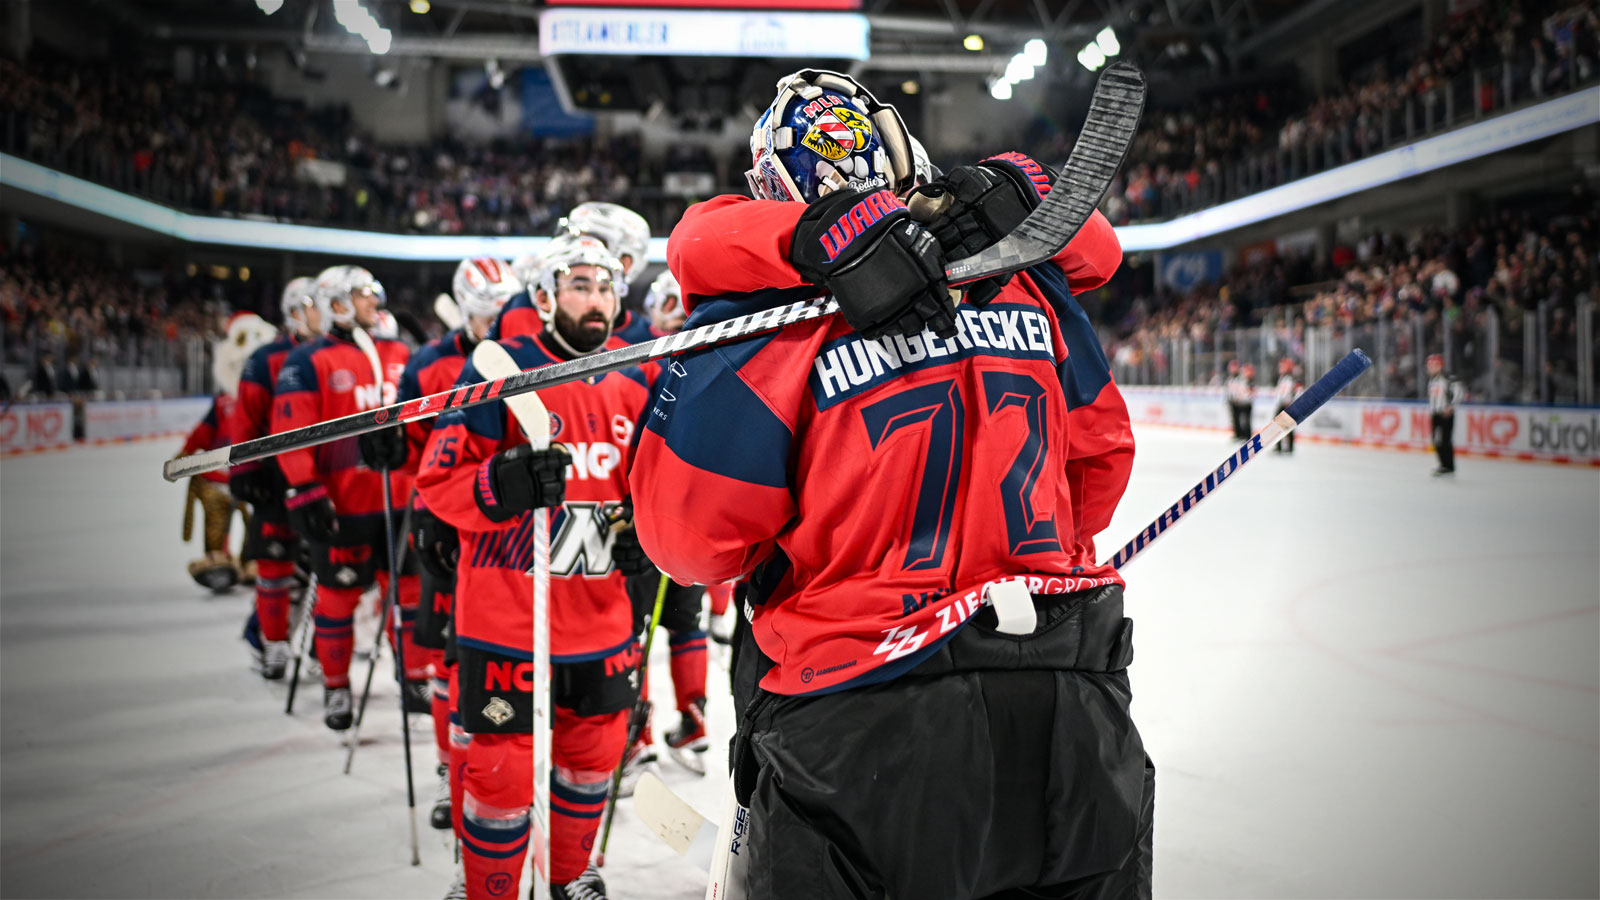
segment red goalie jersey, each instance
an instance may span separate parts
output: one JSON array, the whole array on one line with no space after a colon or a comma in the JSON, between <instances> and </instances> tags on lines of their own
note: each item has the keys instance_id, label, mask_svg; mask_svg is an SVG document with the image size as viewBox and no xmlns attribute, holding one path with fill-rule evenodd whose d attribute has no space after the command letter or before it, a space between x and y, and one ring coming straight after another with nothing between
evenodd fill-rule
<instances>
[{"instance_id":1,"label":"red goalie jersey","mask_svg":"<svg viewBox=\"0 0 1600 900\"><path fill-rule=\"evenodd\" d=\"M610 657L634 642L632 611L622 576L613 566L607 512L629 496L628 456L636 421L649 395L646 375L638 368L602 375L595 383L573 382L541 390L538 395L550 413L551 441L565 444L572 456L563 507L551 511L551 659L558 664ZM426 446L417 479L419 490L433 513L460 530L461 552L456 594L467 601L457 606L455 628L459 643L522 658L531 652L531 590L526 573L533 563L533 516L525 513L498 524L484 515L476 500L481 472L496 453L527 441L506 405L497 401L441 415ZM558 361L536 338L520 337L503 343L521 369L531 369ZM484 380L470 362L461 370L460 384ZM626 346L613 338L604 349Z\"/></svg>"},{"instance_id":2,"label":"red goalie jersey","mask_svg":"<svg viewBox=\"0 0 1600 900\"><path fill-rule=\"evenodd\" d=\"M946 341L931 334L865 340L837 316L676 358L661 374L631 474L640 539L653 561L679 580L714 584L751 575L754 637L774 664L761 686L785 694L820 693L886 680L915 666L971 619L991 581L1023 578L1034 593L1063 593L1121 581L1113 568L1096 564L1093 536L1106 526L1127 482L1134 454L1128 415L1095 334L1071 292L1103 284L1120 262L1120 247L1099 213L1058 258L1017 275L987 307L960 306L958 337ZM788 238L803 205L725 197L692 207L670 238L669 260L695 310L690 326L815 295L788 263Z\"/></svg>"}]
</instances>

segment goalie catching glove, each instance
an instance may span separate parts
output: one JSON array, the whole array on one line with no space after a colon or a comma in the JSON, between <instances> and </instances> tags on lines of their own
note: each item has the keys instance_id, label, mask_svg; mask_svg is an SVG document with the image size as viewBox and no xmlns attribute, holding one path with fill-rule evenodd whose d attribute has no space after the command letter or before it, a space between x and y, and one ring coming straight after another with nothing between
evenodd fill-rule
<instances>
[{"instance_id":1,"label":"goalie catching glove","mask_svg":"<svg viewBox=\"0 0 1600 900\"><path fill-rule=\"evenodd\" d=\"M917 189L910 202L917 218L927 220L927 230L936 237L945 256L958 259L973 255L1007 237L1042 201L1055 182L1055 172L1022 153L1010 152L986 159L976 165L955 168L935 182ZM990 303L1012 276L1008 274L984 279L965 286L967 300L980 306Z\"/></svg>"},{"instance_id":2,"label":"goalie catching glove","mask_svg":"<svg viewBox=\"0 0 1600 900\"><path fill-rule=\"evenodd\" d=\"M479 509L491 522L505 522L517 515L534 509L559 506L565 501L565 471L572 458L563 446L556 444L545 450L535 450L527 443L500 452L480 465L475 495Z\"/></svg>"},{"instance_id":3,"label":"goalie catching glove","mask_svg":"<svg viewBox=\"0 0 1600 900\"><path fill-rule=\"evenodd\" d=\"M944 255L936 238L912 219L904 203L888 189L872 191L835 191L809 204L794 230L790 254L792 265L807 282L833 292L848 324L867 339L888 335L912 335L927 329L944 338L956 336L955 307L944 280Z\"/></svg>"}]
</instances>

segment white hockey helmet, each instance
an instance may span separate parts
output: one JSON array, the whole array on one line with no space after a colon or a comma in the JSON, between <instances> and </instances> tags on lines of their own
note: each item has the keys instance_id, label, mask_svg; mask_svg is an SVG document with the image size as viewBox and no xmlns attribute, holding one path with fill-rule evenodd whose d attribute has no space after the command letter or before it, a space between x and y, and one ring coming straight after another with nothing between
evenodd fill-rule
<instances>
[{"instance_id":1,"label":"white hockey helmet","mask_svg":"<svg viewBox=\"0 0 1600 900\"><path fill-rule=\"evenodd\" d=\"M312 291L312 297L322 315L321 329L325 334L335 324L348 327L354 323L354 308L348 299L352 292L368 288L376 294L380 306L386 305L386 293L380 282L365 268L353 265L338 265L326 269L317 276ZM332 308L333 301L340 301L345 308L343 312L335 313Z\"/></svg>"},{"instance_id":2,"label":"white hockey helmet","mask_svg":"<svg viewBox=\"0 0 1600 900\"><path fill-rule=\"evenodd\" d=\"M512 272L526 290L536 290L540 280L540 274L543 266L544 250L520 255L510 263Z\"/></svg>"},{"instance_id":3,"label":"white hockey helmet","mask_svg":"<svg viewBox=\"0 0 1600 900\"><path fill-rule=\"evenodd\" d=\"M918 187L928 184L943 175L931 162L925 148L920 141L913 136L907 136L912 150L914 175L912 187Z\"/></svg>"},{"instance_id":4,"label":"white hockey helmet","mask_svg":"<svg viewBox=\"0 0 1600 900\"><path fill-rule=\"evenodd\" d=\"M843 73L805 68L779 80L777 97L755 123L750 142L752 168L745 174L753 197L760 199L812 202L833 191L888 188L901 195L914 184L915 166L909 136L895 107L879 102L863 85Z\"/></svg>"},{"instance_id":5,"label":"white hockey helmet","mask_svg":"<svg viewBox=\"0 0 1600 900\"><path fill-rule=\"evenodd\" d=\"M614 291L620 300L624 293L625 277L622 263L603 242L586 234L574 234L553 239L546 251L538 287L554 300L559 276L570 271L574 266L583 265L599 266L606 270ZM553 307L546 319L553 318ZM545 316L547 311L540 309L541 315Z\"/></svg>"},{"instance_id":6,"label":"white hockey helmet","mask_svg":"<svg viewBox=\"0 0 1600 900\"><path fill-rule=\"evenodd\" d=\"M651 284L643 304L644 310L655 327L662 330L679 327L687 316L683 306L681 288L675 276L668 270L660 273Z\"/></svg>"},{"instance_id":7,"label":"white hockey helmet","mask_svg":"<svg viewBox=\"0 0 1600 900\"><path fill-rule=\"evenodd\" d=\"M560 232L591 235L600 238L615 257L623 261L629 272L642 274L647 258L651 234L646 220L637 212L614 203L591 201L579 205L557 224ZM619 290L619 296L625 296L625 291Z\"/></svg>"},{"instance_id":8,"label":"white hockey helmet","mask_svg":"<svg viewBox=\"0 0 1600 900\"><path fill-rule=\"evenodd\" d=\"M229 321L225 337L214 343L212 373L218 390L230 394L236 394L244 366L252 353L277 337L279 330L255 313L236 313Z\"/></svg>"},{"instance_id":9,"label":"white hockey helmet","mask_svg":"<svg viewBox=\"0 0 1600 900\"><path fill-rule=\"evenodd\" d=\"M523 290L523 285L509 264L492 257L465 258L457 267L452 282L452 293L463 316L495 317L510 298Z\"/></svg>"},{"instance_id":10,"label":"white hockey helmet","mask_svg":"<svg viewBox=\"0 0 1600 900\"><path fill-rule=\"evenodd\" d=\"M282 314L282 327L287 331L303 336L311 334L307 318L307 310L316 304L312 296L314 279L310 277L298 277L291 280L284 289L281 296L280 307Z\"/></svg>"}]
</instances>

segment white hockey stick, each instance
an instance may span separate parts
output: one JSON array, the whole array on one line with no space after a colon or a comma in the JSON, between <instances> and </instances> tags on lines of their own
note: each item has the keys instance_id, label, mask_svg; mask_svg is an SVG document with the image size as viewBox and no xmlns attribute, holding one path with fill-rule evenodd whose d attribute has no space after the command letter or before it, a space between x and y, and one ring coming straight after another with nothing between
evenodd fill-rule
<instances>
[{"instance_id":1,"label":"white hockey stick","mask_svg":"<svg viewBox=\"0 0 1600 900\"><path fill-rule=\"evenodd\" d=\"M433 307L436 316L448 329L453 330L461 327L463 320L462 314L456 301L448 293L441 293L436 297Z\"/></svg>"},{"instance_id":2,"label":"white hockey stick","mask_svg":"<svg viewBox=\"0 0 1600 900\"><path fill-rule=\"evenodd\" d=\"M532 571L533 619L533 748L531 820L532 868L533 882L529 896L543 898L549 895L550 835L549 809L550 759L552 740L548 611L550 571L550 543L548 511L541 507L530 514L534 517L534 563ZM542 401L534 391L502 398L535 450L547 450L550 443L550 416ZM504 347L494 341L481 341L471 355L472 364L484 378L504 378L522 371Z\"/></svg>"}]
</instances>

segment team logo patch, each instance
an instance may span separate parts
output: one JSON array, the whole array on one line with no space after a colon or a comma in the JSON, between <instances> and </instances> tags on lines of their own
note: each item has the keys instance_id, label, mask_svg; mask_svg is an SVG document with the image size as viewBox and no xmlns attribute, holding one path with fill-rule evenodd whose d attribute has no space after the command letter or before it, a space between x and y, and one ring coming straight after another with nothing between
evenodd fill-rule
<instances>
[{"instance_id":1,"label":"team logo patch","mask_svg":"<svg viewBox=\"0 0 1600 900\"><path fill-rule=\"evenodd\" d=\"M487 705L482 709L482 715L497 726L503 725L513 717L515 713L510 703L497 696L492 698Z\"/></svg>"},{"instance_id":2,"label":"team logo patch","mask_svg":"<svg viewBox=\"0 0 1600 900\"><path fill-rule=\"evenodd\" d=\"M334 392L341 393L349 392L356 386L356 380L354 374L347 370L339 369L330 374L329 385Z\"/></svg>"},{"instance_id":3,"label":"team logo patch","mask_svg":"<svg viewBox=\"0 0 1600 900\"><path fill-rule=\"evenodd\" d=\"M387 410L381 409L377 411L375 418L375 422L381 424L387 421L389 415Z\"/></svg>"},{"instance_id":4,"label":"team logo patch","mask_svg":"<svg viewBox=\"0 0 1600 900\"><path fill-rule=\"evenodd\" d=\"M500 897L508 892L512 884L512 876L501 871L487 875L485 879L485 887L491 896Z\"/></svg>"},{"instance_id":5,"label":"team logo patch","mask_svg":"<svg viewBox=\"0 0 1600 900\"><path fill-rule=\"evenodd\" d=\"M623 445L629 444L633 433L634 425L632 421L621 414L612 416L612 434L617 443Z\"/></svg>"},{"instance_id":6,"label":"team logo patch","mask_svg":"<svg viewBox=\"0 0 1600 900\"><path fill-rule=\"evenodd\" d=\"M872 136L871 122L862 114L847 107L838 107L824 113L817 118L800 143L827 159L836 162L842 160L851 154L865 149Z\"/></svg>"},{"instance_id":7,"label":"team logo patch","mask_svg":"<svg viewBox=\"0 0 1600 900\"><path fill-rule=\"evenodd\" d=\"M354 584L357 579L357 574L355 570L350 567L346 566L338 569L335 574L335 580L344 585L348 586Z\"/></svg>"},{"instance_id":8,"label":"team logo patch","mask_svg":"<svg viewBox=\"0 0 1600 900\"><path fill-rule=\"evenodd\" d=\"M550 433L548 434L552 440L561 434L564 424L562 419L556 412L548 412Z\"/></svg>"}]
</instances>

